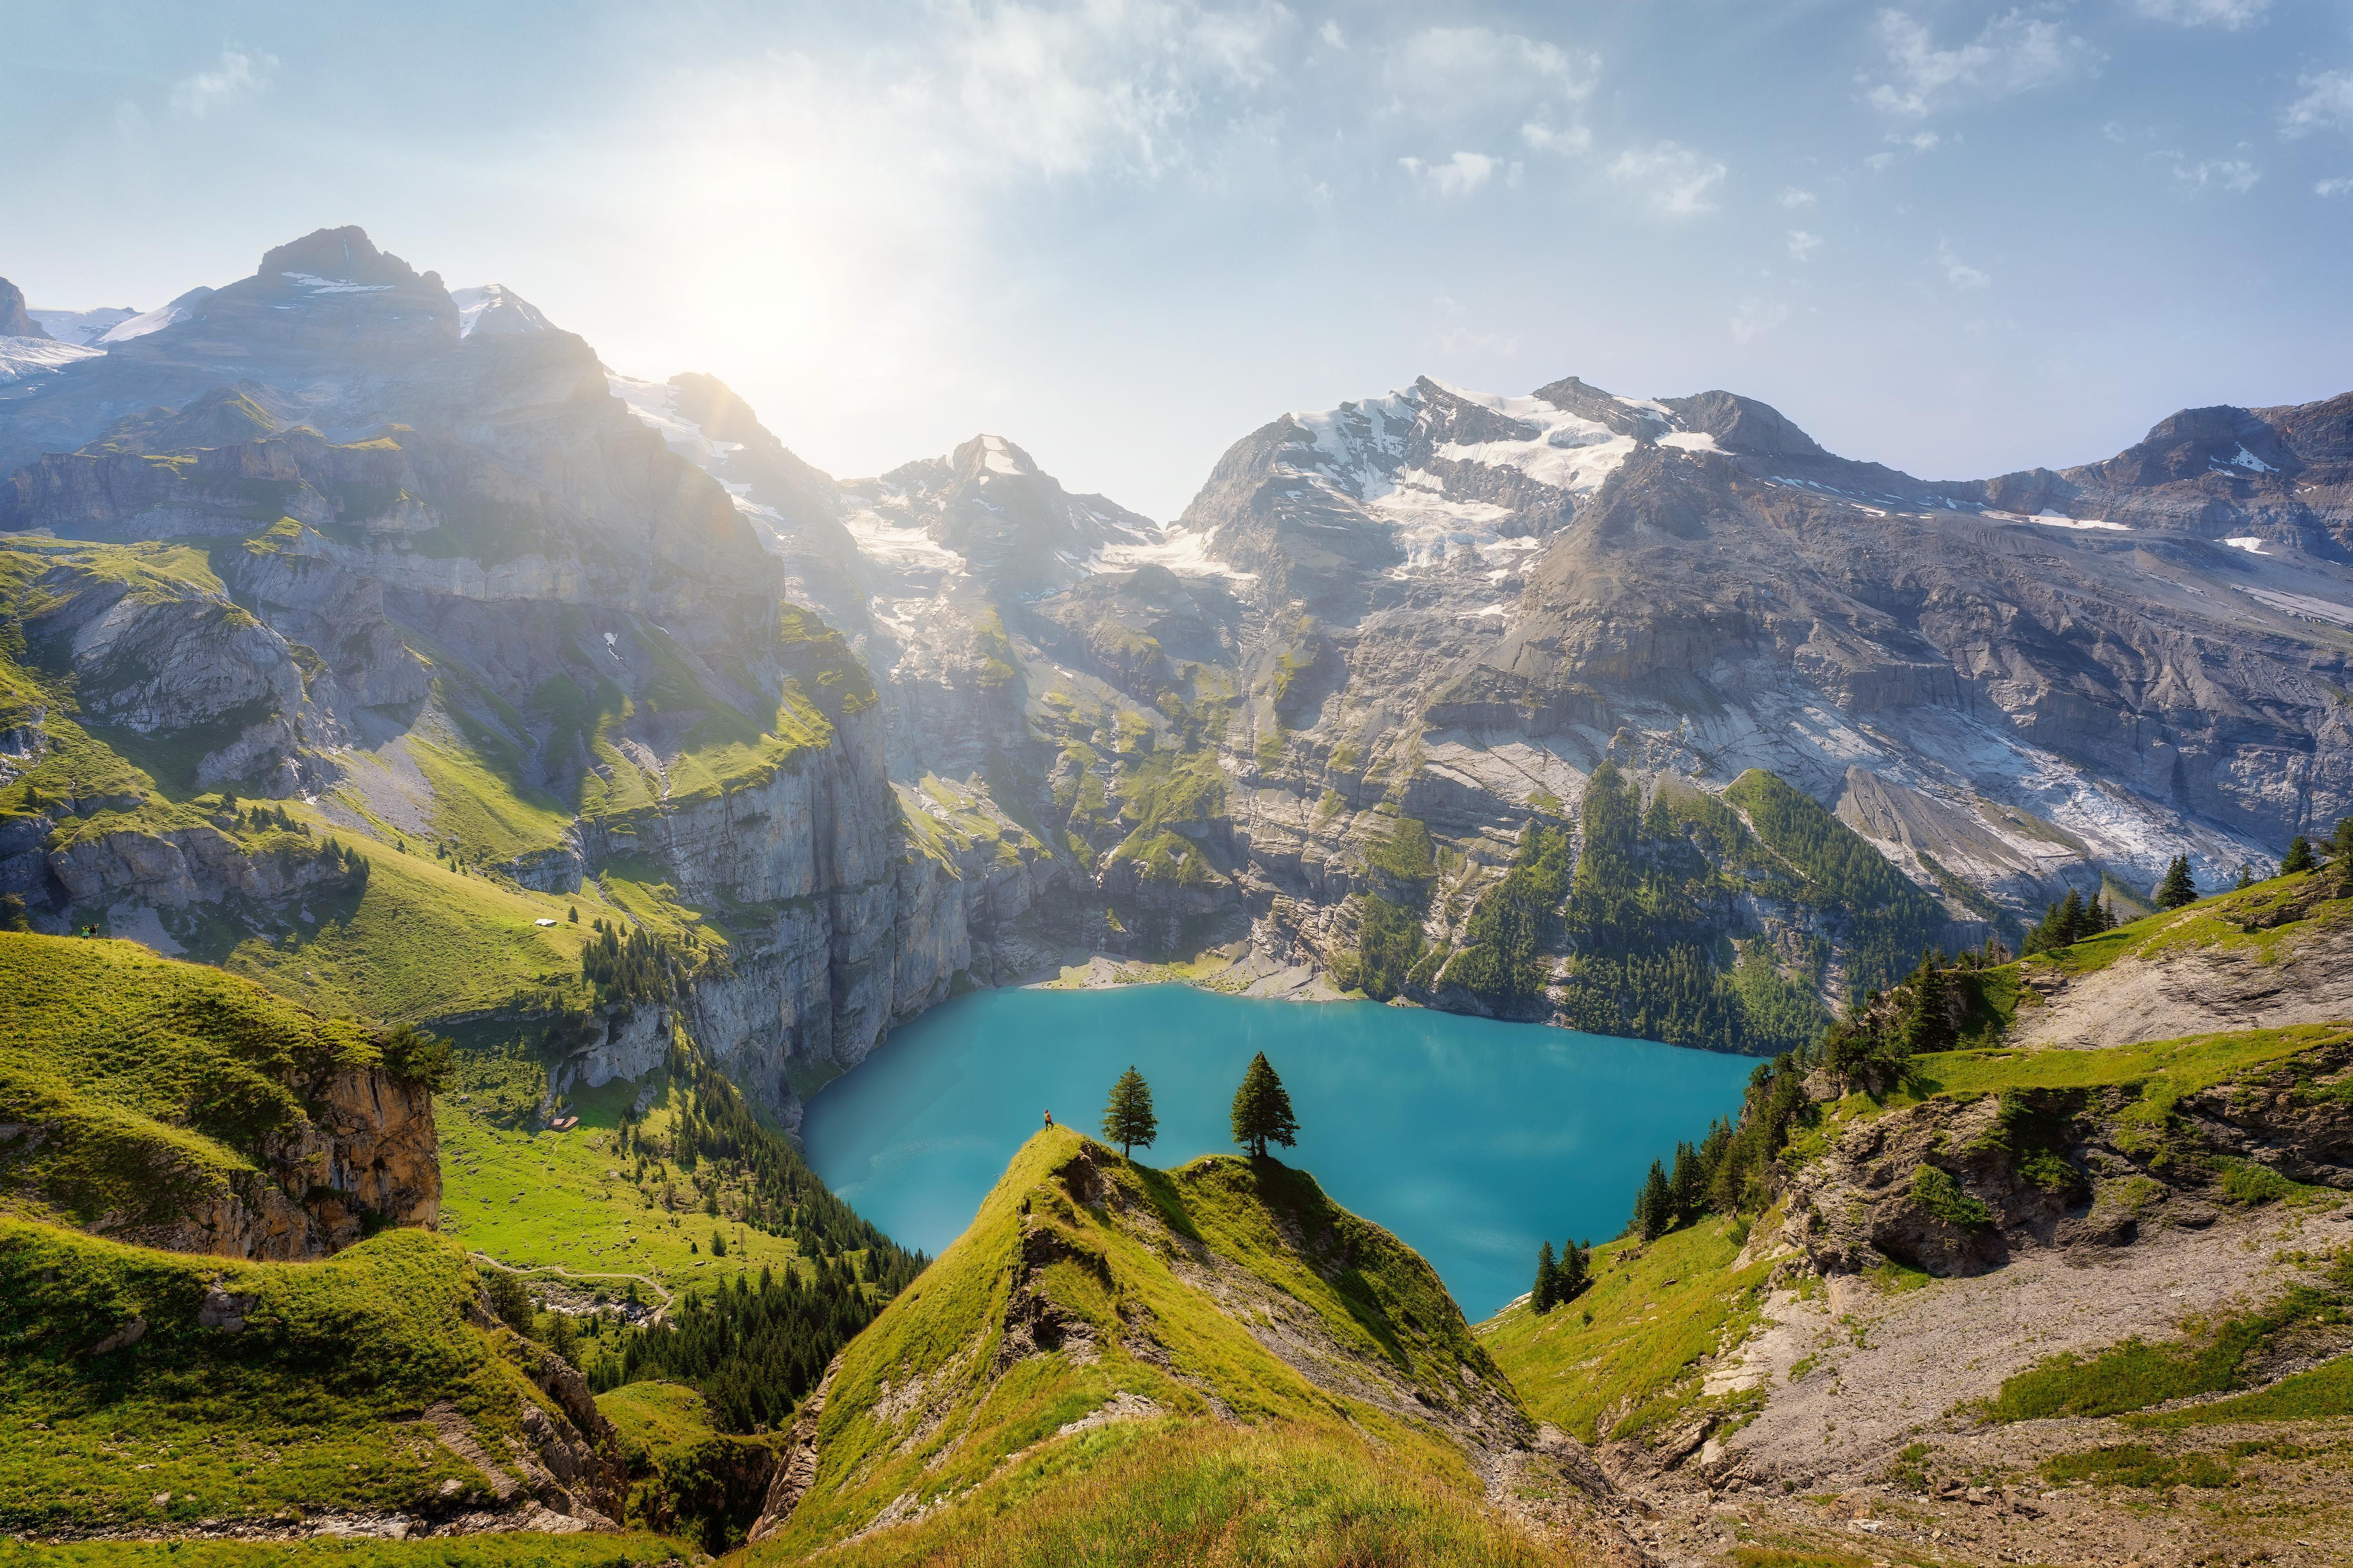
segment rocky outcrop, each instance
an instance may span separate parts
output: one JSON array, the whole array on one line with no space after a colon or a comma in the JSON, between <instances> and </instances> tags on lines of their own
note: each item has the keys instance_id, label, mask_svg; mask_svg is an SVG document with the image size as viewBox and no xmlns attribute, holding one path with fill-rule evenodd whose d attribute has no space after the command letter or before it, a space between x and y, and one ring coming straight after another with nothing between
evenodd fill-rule
<instances>
[{"instance_id":1,"label":"rocky outcrop","mask_svg":"<svg viewBox=\"0 0 2353 1568\"><path fill-rule=\"evenodd\" d=\"M2353 1103L2333 1089L2353 1066L2353 1036L2320 1044L2285 1067L2182 1096L2153 1120L2140 1105L2137 1089L2015 1090L1964 1101L1941 1097L1862 1121L1788 1174L1783 1241L1822 1275L1855 1275L1890 1259L1939 1277L1969 1276L2001 1267L2021 1250L2129 1246L2149 1224L2201 1226L2231 1198L2226 1184L2233 1162L2275 1172L2289 1181L2353 1192Z\"/></svg>"},{"instance_id":2,"label":"rocky outcrop","mask_svg":"<svg viewBox=\"0 0 2353 1568\"><path fill-rule=\"evenodd\" d=\"M0 278L0 337L16 337L47 341L51 336L43 326L27 313L25 297L18 287L5 278Z\"/></svg>"},{"instance_id":3,"label":"rocky outcrop","mask_svg":"<svg viewBox=\"0 0 2353 1568\"><path fill-rule=\"evenodd\" d=\"M385 1225L435 1226L439 1217L442 1187L430 1092L380 1068L344 1069L314 1085L298 1086L305 1118L297 1130L268 1138L253 1155L253 1170L232 1173L225 1189L165 1216L103 1217L88 1227L94 1232L145 1246L251 1259L282 1261L318 1258L351 1244L375 1227ZM171 1185L170 1172L158 1171L158 1181Z\"/></svg>"}]
</instances>

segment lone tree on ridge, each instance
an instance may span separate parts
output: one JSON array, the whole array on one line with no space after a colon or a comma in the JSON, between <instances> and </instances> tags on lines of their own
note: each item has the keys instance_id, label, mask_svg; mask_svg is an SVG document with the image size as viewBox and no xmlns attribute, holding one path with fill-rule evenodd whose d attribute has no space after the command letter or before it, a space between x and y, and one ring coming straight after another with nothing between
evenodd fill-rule
<instances>
[{"instance_id":1,"label":"lone tree on ridge","mask_svg":"<svg viewBox=\"0 0 2353 1568\"><path fill-rule=\"evenodd\" d=\"M1134 1146L1150 1147L1155 1139L1157 1126L1150 1088L1136 1068L1132 1064L1113 1085L1102 1123L1104 1139L1121 1145L1124 1157L1129 1156Z\"/></svg>"},{"instance_id":2,"label":"lone tree on ridge","mask_svg":"<svg viewBox=\"0 0 2353 1568\"><path fill-rule=\"evenodd\" d=\"M1294 1145L1298 1124L1286 1090L1262 1052L1255 1055L1234 1098L1231 1112L1232 1135L1237 1142L1249 1149L1253 1158L1265 1158L1269 1141L1288 1148Z\"/></svg>"}]
</instances>

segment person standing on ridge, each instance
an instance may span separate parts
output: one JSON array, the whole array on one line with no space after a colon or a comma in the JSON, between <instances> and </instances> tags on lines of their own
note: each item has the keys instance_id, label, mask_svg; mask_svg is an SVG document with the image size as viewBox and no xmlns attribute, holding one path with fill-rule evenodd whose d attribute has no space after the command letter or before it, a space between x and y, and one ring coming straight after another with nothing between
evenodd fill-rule
<instances>
[{"instance_id":1,"label":"person standing on ridge","mask_svg":"<svg viewBox=\"0 0 2353 1568\"><path fill-rule=\"evenodd\" d=\"M1054 1126L1053 1119L1050 1109L1044 1112L1044 1127L1050 1130Z\"/></svg>"}]
</instances>

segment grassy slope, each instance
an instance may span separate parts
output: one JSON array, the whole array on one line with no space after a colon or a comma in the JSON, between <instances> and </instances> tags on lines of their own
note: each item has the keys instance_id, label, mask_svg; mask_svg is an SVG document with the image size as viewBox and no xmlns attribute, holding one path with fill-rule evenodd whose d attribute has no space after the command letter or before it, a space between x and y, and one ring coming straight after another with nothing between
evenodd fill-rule
<instances>
[{"instance_id":1,"label":"grassy slope","mask_svg":"<svg viewBox=\"0 0 2353 1568\"><path fill-rule=\"evenodd\" d=\"M790 1240L711 1217L699 1209L673 1215L658 1206L662 1173L651 1169L643 1189L632 1183L634 1163L614 1153L613 1132L643 1086L624 1081L571 1092L566 1108L581 1117L577 1126L559 1131L511 1127L463 1063L457 1086L436 1101L445 1181L442 1234L513 1267L559 1266L575 1274L610 1276L592 1282L622 1295L629 1275L643 1275L674 1291L739 1268L786 1268L797 1254ZM656 1096L642 1122L647 1134L659 1134L678 1108L666 1068L648 1079ZM713 1228L724 1229L729 1256L714 1259L710 1249ZM685 1178L672 1174L675 1187L691 1194Z\"/></svg>"},{"instance_id":2,"label":"grassy slope","mask_svg":"<svg viewBox=\"0 0 2353 1568\"><path fill-rule=\"evenodd\" d=\"M1722 1351L1756 1321L1756 1301L1770 1265L1732 1268L1740 1248L1732 1222L1712 1217L1645 1246L1624 1237L1593 1248L1593 1284L1573 1302L1539 1316L1523 1300L1478 1326L1477 1335L1521 1393L1532 1414L1586 1441L1640 1436L1695 1407L1700 1396L1699 1357Z\"/></svg>"},{"instance_id":3,"label":"grassy slope","mask_svg":"<svg viewBox=\"0 0 2353 1568\"><path fill-rule=\"evenodd\" d=\"M1229 1159L1201 1160L1171 1173L1152 1172L1091 1145L1114 1205L1080 1207L1064 1175L1088 1141L1059 1129L1035 1136L1017 1156L965 1236L847 1350L818 1426L818 1476L783 1535L754 1552L759 1561L786 1561L857 1533L904 1493L910 1504L946 1502L913 1527L881 1531L835 1554L855 1564L928 1560L1033 1563L1185 1561L1216 1545L1242 1561L1280 1554L1285 1561L1546 1561L1544 1554L1484 1513L1475 1479L1453 1445L1418 1424L1319 1388L1272 1353L1177 1268L1190 1241L1247 1275L1281 1311L1307 1314L1354 1359L1379 1363L1441 1405L1462 1399L1461 1370L1493 1374L1432 1272L1393 1237L1333 1206L1303 1173ZM1009 1299L1028 1256L1049 1300L1092 1327L1099 1355L1084 1364L1064 1354L1029 1355L995 1370ZM1162 1415L1057 1436L1121 1392L1152 1400ZM1312 1239L1328 1229L1354 1260L1320 1272L1282 1242L1284 1228ZM1166 1363L1134 1353L1141 1332L1166 1347ZM1213 1398L1250 1427L1218 1424Z\"/></svg>"},{"instance_id":4,"label":"grassy slope","mask_svg":"<svg viewBox=\"0 0 2353 1568\"><path fill-rule=\"evenodd\" d=\"M473 1271L455 1245L420 1230L393 1230L316 1264L251 1264L127 1247L47 1226L0 1218L0 1525L31 1529L143 1527L339 1508L391 1509L418 1505L455 1479L462 1495L490 1494L484 1478L434 1440L417 1417L436 1401L452 1400L492 1453L516 1430L523 1403L541 1399L507 1353L511 1333L473 1328L464 1311L478 1291ZM196 1317L212 1282L227 1292L255 1298L240 1333L199 1327ZM97 1354L91 1349L135 1320L146 1325L135 1342Z\"/></svg>"},{"instance_id":5,"label":"grassy slope","mask_svg":"<svg viewBox=\"0 0 2353 1568\"><path fill-rule=\"evenodd\" d=\"M520 993L538 994L551 983L579 991L579 953L591 916L611 910L586 888L580 896L538 894L477 874L463 874L427 857L359 840L357 847L369 861L370 874L363 892L320 898L308 905L312 918L290 920L279 940L237 932L216 949L191 948L192 955L209 959L316 1008L393 1020L422 1020L501 1005ZM569 923L568 910L579 908L582 924ZM543 917L558 922L547 928L533 924Z\"/></svg>"},{"instance_id":6,"label":"grassy slope","mask_svg":"<svg viewBox=\"0 0 2353 1568\"><path fill-rule=\"evenodd\" d=\"M298 1135L309 1124L297 1080L380 1060L374 1039L352 1024L322 1018L249 983L204 966L163 959L133 942L0 932L0 1121L37 1125L40 1140L0 1139L0 1205L19 1188L37 1188L58 1212L85 1225L111 1213L137 1223L224 1194L238 1173L254 1172L265 1144Z\"/></svg>"}]
</instances>

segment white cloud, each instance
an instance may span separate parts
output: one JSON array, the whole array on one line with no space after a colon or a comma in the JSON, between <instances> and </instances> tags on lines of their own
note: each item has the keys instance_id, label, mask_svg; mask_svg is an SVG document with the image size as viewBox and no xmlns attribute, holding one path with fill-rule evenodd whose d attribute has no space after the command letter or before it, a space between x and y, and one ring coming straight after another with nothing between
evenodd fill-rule
<instances>
[{"instance_id":1,"label":"white cloud","mask_svg":"<svg viewBox=\"0 0 2353 1568\"><path fill-rule=\"evenodd\" d=\"M2269 7L2270 0L2128 0L2128 8L2146 18L2189 26L2214 25L2234 32L2260 20Z\"/></svg>"},{"instance_id":2,"label":"white cloud","mask_svg":"<svg viewBox=\"0 0 2353 1568\"><path fill-rule=\"evenodd\" d=\"M2306 75L2298 82L2305 91L2283 111L2284 132L2294 138L2322 128L2353 129L2353 69Z\"/></svg>"},{"instance_id":3,"label":"white cloud","mask_svg":"<svg viewBox=\"0 0 2353 1568\"><path fill-rule=\"evenodd\" d=\"M1883 152L1869 155L1863 161L1866 167L1875 173L1883 172L1895 162L1895 153Z\"/></svg>"},{"instance_id":4,"label":"white cloud","mask_svg":"<svg viewBox=\"0 0 2353 1568\"><path fill-rule=\"evenodd\" d=\"M169 99L174 111L196 119L205 118L212 110L239 97L262 91L276 76L280 63L276 56L230 47L223 51L215 68L197 71L174 83Z\"/></svg>"},{"instance_id":5,"label":"white cloud","mask_svg":"<svg viewBox=\"0 0 2353 1568\"><path fill-rule=\"evenodd\" d=\"M2321 180L2314 185L2314 194L2323 197L2330 197L2343 194L2353 194L2353 176L2338 176Z\"/></svg>"},{"instance_id":6,"label":"white cloud","mask_svg":"<svg viewBox=\"0 0 2353 1568\"><path fill-rule=\"evenodd\" d=\"M1449 160L1433 164L1410 156L1398 159L1399 166L1424 186L1441 198L1460 197L1472 193L1486 185L1504 166L1503 161L1491 155L1459 150ZM1515 181L1520 165L1511 164L1508 178Z\"/></svg>"},{"instance_id":7,"label":"white cloud","mask_svg":"<svg viewBox=\"0 0 2353 1568\"><path fill-rule=\"evenodd\" d=\"M1609 173L1616 180L1643 187L1649 207L1659 216L1681 218L1715 210L1714 192L1729 173L1725 164L1673 142L1664 140L1649 148L1625 151L1610 164Z\"/></svg>"},{"instance_id":8,"label":"white cloud","mask_svg":"<svg viewBox=\"0 0 2353 1568\"><path fill-rule=\"evenodd\" d=\"M1790 315L1789 306L1778 301L1766 301L1752 298L1743 300L1730 324L1731 334L1736 343L1745 346L1785 322Z\"/></svg>"},{"instance_id":9,"label":"white cloud","mask_svg":"<svg viewBox=\"0 0 2353 1568\"><path fill-rule=\"evenodd\" d=\"M1427 28L1410 36L1393 50L1384 66L1384 79L1399 105L1429 118L1449 119L1467 110L1500 104L1578 103L1590 95L1599 80L1602 61L1597 53L1480 26Z\"/></svg>"},{"instance_id":10,"label":"white cloud","mask_svg":"<svg viewBox=\"0 0 2353 1568\"><path fill-rule=\"evenodd\" d=\"M2209 159L2191 163L2177 159L2172 172L2177 181L2195 189L2216 189L2241 195L2251 189L2262 177L2261 170L2246 161L2238 159L2222 160Z\"/></svg>"},{"instance_id":11,"label":"white cloud","mask_svg":"<svg viewBox=\"0 0 2353 1568\"><path fill-rule=\"evenodd\" d=\"M1981 290L1989 287L1992 280L1989 274L1965 262L1957 256L1949 241L1939 241L1938 260L1949 286L1963 292Z\"/></svg>"},{"instance_id":12,"label":"white cloud","mask_svg":"<svg viewBox=\"0 0 2353 1568\"><path fill-rule=\"evenodd\" d=\"M1813 192L1795 187L1784 188L1778 199L1778 205L1787 210L1794 211L1810 208L1817 205L1817 196Z\"/></svg>"},{"instance_id":13,"label":"white cloud","mask_svg":"<svg viewBox=\"0 0 2353 1568\"><path fill-rule=\"evenodd\" d=\"M1590 131L1582 125L1574 125L1559 131L1539 121L1522 124L1520 134L1524 142L1533 150L1566 156L1579 155L1590 150L1593 139Z\"/></svg>"},{"instance_id":14,"label":"white cloud","mask_svg":"<svg viewBox=\"0 0 2353 1568\"><path fill-rule=\"evenodd\" d=\"M1347 45L1344 32L1336 19L1326 19L1319 29L1319 36L1325 44L1333 48L1345 50Z\"/></svg>"},{"instance_id":15,"label":"white cloud","mask_svg":"<svg viewBox=\"0 0 2353 1568\"><path fill-rule=\"evenodd\" d=\"M1292 19L1280 5L1214 13L1189 5L1137 3L1050 12L1009 5L987 11L953 8L944 39L954 117L941 135L970 153L1047 175L1095 174L1108 170L1153 176L1192 162L1187 134L1214 91L1266 85L1277 71L1272 47ZM938 107L941 93L920 76L899 83L899 93Z\"/></svg>"},{"instance_id":16,"label":"white cloud","mask_svg":"<svg viewBox=\"0 0 2353 1568\"><path fill-rule=\"evenodd\" d=\"M1794 229L1788 232L1788 250L1792 259L1801 262L1809 260L1812 252L1820 247L1824 242L1820 237L1800 230Z\"/></svg>"},{"instance_id":17,"label":"white cloud","mask_svg":"<svg viewBox=\"0 0 2353 1568\"><path fill-rule=\"evenodd\" d=\"M1881 12L1873 29L1887 58L1888 79L1873 84L1868 100L1881 110L1917 117L1957 102L1993 100L2061 83L2095 70L2102 56L2085 40L2055 20L2015 9L1991 18L1972 42L1940 47L1927 26L1905 12L1889 8Z\"/></svg>"}]
</instances>

